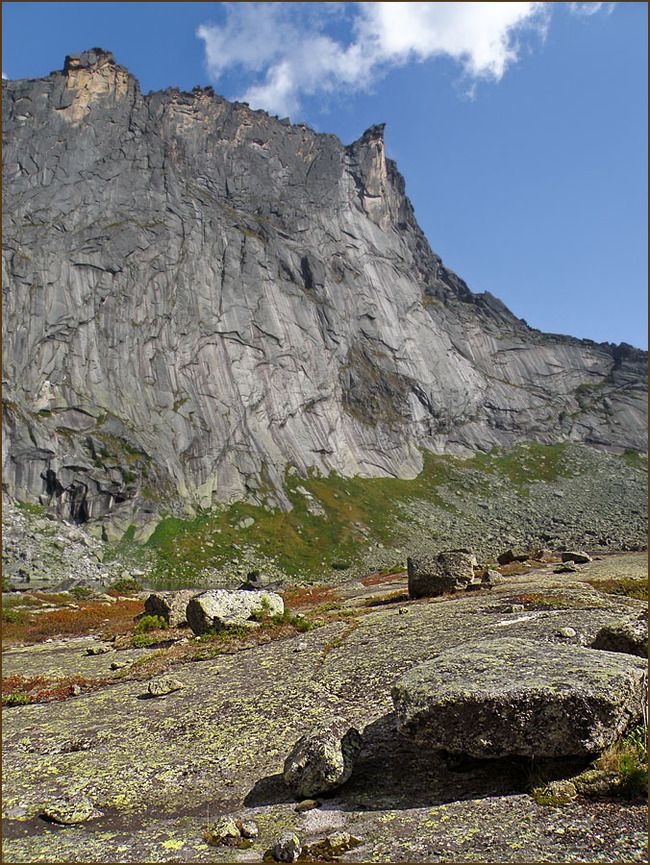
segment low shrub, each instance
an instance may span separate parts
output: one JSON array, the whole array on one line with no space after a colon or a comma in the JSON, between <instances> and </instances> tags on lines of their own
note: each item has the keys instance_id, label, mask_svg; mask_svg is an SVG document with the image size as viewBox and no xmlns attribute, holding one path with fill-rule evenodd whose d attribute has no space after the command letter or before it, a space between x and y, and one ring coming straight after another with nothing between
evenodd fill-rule
<instances>
[{"instance_id":1,"label":"low shrub","mask_svg":"<svg viewBox=\"0 0 650 865\"><path fill-rule=\"evenodd\" d=\"M118 580L111 585L109 590L122 594L134 593L137 592L142 591L143 587L135 580L131 578L123 578Z\"/></svg>"},{"instance_id":2,"label":"low shrub","mask_svg":"<svg viewBox=\"0 0 650 865\"><path fill-rule=\"evenodd\" d=\"M69 593L77 600L87 600L93 597L94 593L92 589L86 587L78 586L70 588Z\"/></svg>"},{"instance_id":3,"label":"low shrub","mask_svg":"<svg viewBox=\"0 0 650 865\"><path fill-rule=\"evenodd\" d=\"M13 706L30 704L33 701L29 695L22 693L15 693L3 696L2 701L4 706Z\"/></svg>"},{"instance_id":4,"label":"low shrub","mask_svg":"<svg viewBox=\"0 0 650 865\"><path fill-rule=\"evenodd\" d=\"M142 633L135 633L131 638L131 646L134 648L148 648L159 644L160 640L156 637L152 637Z\"/></svg>"},{"instance_id":5,"label":"low shrub","mask_svg":"<svg viewBox=\"0 0 650 865\"><path fill-rule=\"evenodd\" d=\"M141 634L153 631L167 629L168 625L165 619L159 616L153 615L144 615L139 621L134 630L136 634Z\"/></svg>"},{"instance_id":6,"label":"low shrub","mask_svg":"<svg viewBox=\"0 0 650 865\"><path fill-rule=\"evenodd\" d=\"M586 580L590 585L600 591L608 594L621 595L642 600L648 600L648 581L642 579L630 577L621 577L602 580Z\"/></svg>"},{"instance_id":7,"label":"low shrub","mask_svg":"<svg viewBox=\"0 0 650 865\"><path fill-rule=\"evenodd\" d=\"M594 763L595 768L616 772L622 781L620 791L622 796L629 799L647 798L648 768L647 745L647 729L642 723L633 728L620 740L605 751Z\"/></svg>"}]
</instances>

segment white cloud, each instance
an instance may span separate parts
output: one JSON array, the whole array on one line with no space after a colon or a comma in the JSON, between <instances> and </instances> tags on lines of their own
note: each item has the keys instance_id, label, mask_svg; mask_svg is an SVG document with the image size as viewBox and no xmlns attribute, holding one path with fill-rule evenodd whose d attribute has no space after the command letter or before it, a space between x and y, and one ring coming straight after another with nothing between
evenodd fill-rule
<instances>
[{"instance_id":1,"label":"white cloud","mask_svg":"<svg viewBox=\"0 0 650 865\"><path fill-rule=\"evenodd\" d=\"M256 82L236 98L249 102L251 106L282 114L291 114L299 108L301 96L345 90L367 90L393 67L443 56L456 60L470 84L480 79L499 81L507 70L518 58L520 50L519 38L527 30L544 36L549 18L548 4L533 2L368 2L351 4L321 3L225 3L227 17L223 25L201 25L196 35L204 41L206 62L211 77L216 82L225 71L237 70L257 77ZM353 16L352 32L346 43L325 33L328 24L342 17L344 5Z\"/></svg>"},{"instance_id":2,"label":"white cloud","mask_svg":"<svg viewBox=\"0 0 650 865\"><path fill-rule=\"evenodd\" d=\"M580 16L590 16L598 13L602 11L607 15L611 13L617 3L611 2L570 2L569 7L572 14Z\"/></svg>"},{"instance_id":3,"label":"white cloud","mask_svg":"<svg viewBox=\"0 0 650 865\"><path fill-rule=\"evenodd\" d=\"M5 80L9 80L7 75L2 70L2 79Z\"/></svg>"}]
</instances>

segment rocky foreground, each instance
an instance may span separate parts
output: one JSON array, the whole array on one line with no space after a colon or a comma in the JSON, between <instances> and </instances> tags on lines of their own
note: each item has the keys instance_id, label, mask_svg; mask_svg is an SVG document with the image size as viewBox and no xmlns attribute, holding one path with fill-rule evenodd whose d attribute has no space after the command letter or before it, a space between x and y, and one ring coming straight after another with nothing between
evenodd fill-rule
<instances>
[{"instance_id":1,"label":"rocky foreground","mask_svg":"<svg viewBox=\"0 0 650 865\"><path fill-rule=\"evenodd\" d=\"M316 629L175 665L149 681L132 675L166 650L85 637L6 649L3 658L4 676L69 675L108 679L103 686L60 701L4 709L3 862L228 862L283 861L410 862L596 862L647 861L647 808L643 801L621 798L612 774L588 768L608 742L629 730L642 714L645 663L638 653L609 642L626 621L642 623L646 602L604 591L614 579L647 580L647 555L628 553L581 563L539 562L534 568L503 565L491 584L430 598L408 599L406 575L343 584L331 589L329 609L337 615ZM305 787L300 761L310 751L304 742L333 717L339 741L348 736L337 780ZM536 683L525 671L522 653L528 651L545 689L546 729L537 730L518 715L526 748L505 736L510 700L527 699ZM443 745L416 692L426 678L429 698L439 700L462 688L459 671L467 686L446 707L489 698L468 728L466 711L448 727ZM187 627L162 632L179 646L205 645ZM498 676L514 658L522 662L519 680ZM536 740L556 760L538 765L533 758ZM490 759L476 758L477 741L487 754L495 746ZM585 724L577 748L570 735ZM432 680L445 667L444 688Z\"/></svg>"}]
</instances>

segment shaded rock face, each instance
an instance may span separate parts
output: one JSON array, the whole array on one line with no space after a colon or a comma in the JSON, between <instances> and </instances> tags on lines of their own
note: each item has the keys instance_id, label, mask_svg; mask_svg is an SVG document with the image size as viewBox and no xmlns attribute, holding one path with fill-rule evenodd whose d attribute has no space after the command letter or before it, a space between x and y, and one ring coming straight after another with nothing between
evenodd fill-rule
<instances>
[{"instance_id":1,"label":"shaded rock face","mask_svg":"<svg viewBox=\"0 0 650 865\"><path fill-rule=\"evenodd\" d=\"M3 481L18 500L44 500L57 515L79 522L109 514L126 526L154 518L162 506L177 513L243 497L290 507L281 487L286 467L350 475L414 477L422 466L421 449L457 453L530 439L548 443L562 438L610 448L646 448L646 354L625 345L598 344L532 330L489 294L476 295L434 255L418 226L395 163L385 157L382 126L373 127L351 145L214 95L210 88L186 93L171 89L143 96L136 80L107 52L95 49L65 60L65 68L43 79L3 81L3 332L4 392Z\"/></svg>"},{"instance_id":2,"label":"shaded rock face","mask_svg":"<svg viewBox=\"0 0 650 865\"><path fill-rule=\"evenodd\" d=\"M187 625L187 606L190 600L200 592L191 590L183 590L174 592L153 592L145 601L145 614L162 617L172 627L182 627Z\"/></svg>"},{"instance_id":3,"label":"shaded rock face","mask_svg":"<svg viewBox=\"0 0 650 865\"><path fill-rule=\"evenodd\" d=\"M434 660L414 667L399 680L391 692L397 713L400 732L419 743L435 748L482 758L511 756L564 757L597 754L617 739L630 723L640 719L647 689L647 665L637 658L572 646L566 647L512 638L477 641L443 652Z\"/></svg>"},{"instance_id":4,"label":"shaded rock face","mask_svg":"<svg viewBox=\"0 0 650 865\"><path fill-rule=\"evenodd\" d=\"M648 658L648 614L647 610L639 615L630 616L618 623L605 626L599 630L592 644L592 648L635 655L644 658Z\"/></svg>"}]
</instances>

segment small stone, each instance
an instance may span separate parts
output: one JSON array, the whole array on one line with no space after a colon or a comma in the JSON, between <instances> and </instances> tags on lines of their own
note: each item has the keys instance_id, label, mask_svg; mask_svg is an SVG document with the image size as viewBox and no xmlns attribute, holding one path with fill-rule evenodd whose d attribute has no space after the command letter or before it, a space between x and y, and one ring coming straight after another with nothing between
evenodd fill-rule
<instances>
[{"instance_id":1,"label":"small stone","mask_svg":"<svg viewBox=\"0 0 650 865\"><path fill-rule=\"evenodd\" d=\"M103 816L102 812L96 810L90 801L86 796L79 794L69 794L54 801L43 808L43 816L47 819L60 824L67 825L78 823L101 816Z\"/></svg>"},{"instance_id":2,"label":"small stone","mask_svg":"<svg viewBox=\"0 0 650 865\"><path fill-rule=\"evenodd\" d=\"M569 627L562 627L557 631L557 636L568 639L574 638L578 634L573 628Z\"/></svg>"},{"instance_id":3,"label":"small stone","mask_svg":"<svg viewBox=\"0 0 650 865\"><path fill-rule=\"evenodd\" d=\"M110 652L110 647L104 646L91 646L86 651L86 655L94 656L104 654Z\"/></svg>"},{"instance_id":4,"label":"small stone","mask_svg":"<svg viewBox=\"0 0 650 865\"><path fill-rule=\"evenodd\" d=\"M120 669L129 666L130 662L128 661L113 661L110 666L111 669L114 670Z\"/></svg>"},{"instance_id":5,"label":"small stone","mask_svg":"<svg viewBox=\"0 0 650 865\"><path fill-rule=\"evenodd\" d=\"M259 833L259 829L255 821L251 820L240 821L236 821L236 825L240 832L242 837L248 839L252 839L258 837Z\"/></svg>"},{"instance_id":6,"label":"small stone","mask_svg":"<svg viewBox=\"0 0 650 865\"><path fill-rule=\"evenodd\" d=\"M73 684L71 687L71 691L72 695L77 696L81 694L82 690L80 686L77 684Z\"/></svg>"},{"instance_id":7,"label":"small stone","mask_svg":"<svg viewBox=\"0 0 650 865\"><path fill-rule=\"evenodd\" d=\"M185 687L184 683L172 677L160 677L149 682L147 690L149 694L156 697L160 696L164 696L168 694L181 689Z\"/></svg>"},{"instance_id":8,"label":"small stone","mask_svg":"<svg viewBox=\"0 0 650 865\"><path fill-rule=\"evenodd\" d=\"M554 569L553 573L571 573L576 572L579 570L572 564L564 564Z\"/></svg>"},{"instance_id":9,"label":"small stone","mask_svg":"<svg viewBox=\"0 0 650 865\"><path fill-rule=\"evenodd\" d=\"M578 794L575 784L569 780L557 780L549 783L542 788L533 791L533 797L538 804L543 805L560 806L568 803L576 798Z\"/></svg>"},{"instance_id":10,"label":"small stone","mask_svg":"<svg viewBox=\"0 0 650 865\"><path fill-rule=\"evenodd\" d=\"M399 608L398 609L398 614L404 614L408 613L408 608L406 607L401 607Z\"/></svg>"},{"instance_id":11,"label":"small stone","mask_svg":"<svg viewBox=\"0 0 650 865\"><path fill-rule=\"evenodd\" d=\"M294 810L299 813L301 813L317 808L320 804L318 800L314 799L304 799L299 803L295 806Z\"/></svg>"},{"instance_id":12,"label":"small stone","mask_svg":"<svg viewBox=\"0 0 650 865\"><path fill-rule=\"evenodd\" d=\"M231 818L222 818L217 820L204 836L205 842L212 846L232 846L232 842L240 839L240 830L235 821Z\"/></svg>"},{"instance_id":13,"label":"small stone","mask_svg":"<svg viewBox=\"0 0 650 865\"><path fill-rule=\"evenodd\" d=\"M286 833L281 836L272 849L272 854L275 860L281 862L293 863L297 861L300 854L300 841L298 837L295 833Z\"/></svg>"}]
</instances>

